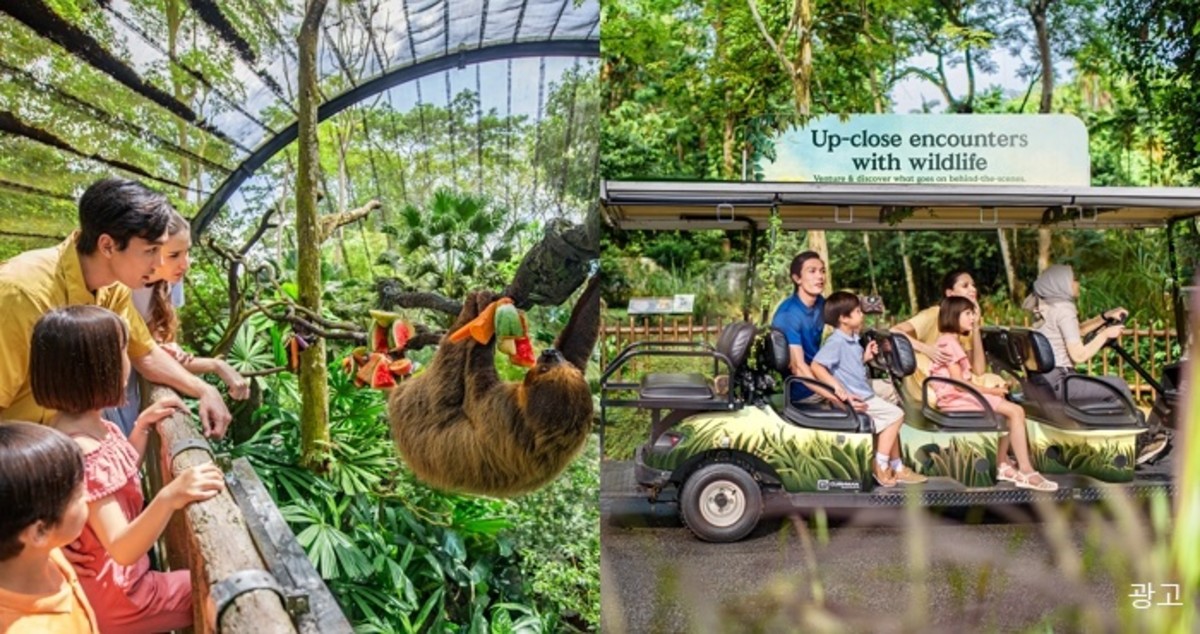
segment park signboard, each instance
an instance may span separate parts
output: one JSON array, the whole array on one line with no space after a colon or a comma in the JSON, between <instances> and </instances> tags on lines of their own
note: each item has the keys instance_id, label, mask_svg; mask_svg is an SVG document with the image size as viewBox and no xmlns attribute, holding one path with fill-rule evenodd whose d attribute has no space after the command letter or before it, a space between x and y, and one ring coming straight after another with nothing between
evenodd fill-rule
<instances>
[{"instance_id":1,"label":"park signboard","mask_svg":"<svg viewBox=\"0 0 1200 634\"><path fill-rule=\"evenodd\" d=\"M776 160L763 165L764 180L823 183L931 184L946 185L1042 185L1087 186L1091 183L1087 130L1076 116L1059 114L1025 115L1018 114L944 115L867 114L841 118L835 115L815 117L806 124L781 134L775 142Z\"/></svg>"},{"instance_id":2,"label":"park signboard","mask_svg":"<svg viewBox=\"0 0 1200 634\"><path fill-rule=\"evenodd\" d=\"M643 297L633 298L629 300L627 312L630 315L672 314L689 314L694 311L695 294L677 294L672 297Z\"/></svg>"}]
</instances>

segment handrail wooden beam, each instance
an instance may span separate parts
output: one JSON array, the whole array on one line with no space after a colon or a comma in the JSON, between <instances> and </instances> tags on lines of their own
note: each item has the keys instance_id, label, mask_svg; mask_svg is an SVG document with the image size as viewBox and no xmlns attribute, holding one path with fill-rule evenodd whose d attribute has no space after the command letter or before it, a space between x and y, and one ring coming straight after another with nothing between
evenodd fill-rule
<instances>
[{"instance_id":1,"label":"handrail wooden beam","mask_svg":"<svg viewBox=\"0 0 1200 634\"><path fill-rule=\"evenodd\" d=\"M280 597L269 590L255 590L236 597L218 618L210 594L211 587L238 571L266 569L248 531L240 510L228 490L211 499L189 505L182 514L185 530L168 533L168 549L177 563L182 552L187 566L192 572L196 631L238 634L292 634L296 631ZM160 422L158 426L160 466L164 477L172 477L185 469L213 461L211 448L195 428L189 413L181 412ZM174 393L162 386L152 386L146 398L152 402ZM170 449L184 447L172 457Z\"/></svg>"}]
</instances>

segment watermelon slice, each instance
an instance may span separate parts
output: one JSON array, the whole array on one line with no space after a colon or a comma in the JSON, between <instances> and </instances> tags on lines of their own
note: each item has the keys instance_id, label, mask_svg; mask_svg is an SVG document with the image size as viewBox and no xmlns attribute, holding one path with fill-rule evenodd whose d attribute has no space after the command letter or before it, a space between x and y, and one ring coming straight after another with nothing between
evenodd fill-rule
<instances>
[{"instance_id":1,"label":"watermelon slice","mask_svg":"<svg viewBox=\"0 0 1200 634\"><path fill-rule=\"evenodd\" d=\"M367 363L369 359L369 352L366 346L357 346L351 352L356 365L361 365Z\"/></svg>"},{"instance_id":2,"label":"watermelon slice","mask_svg":"<svg viewBox=\"0 0 1200 634\"><path fill-rule=\"evenodd\" d=\"M401 320L397 320L391 325L391 330L393 345L393 350L403 351L413 334L413 330L410 325Z\"/></svg>"},{"instance_id":3,"label":"watermelon slice","mask_svg":"<svg viewBox=\"0 0 1200 634\"><path fill-rule=\"evenodd\" d=\"M368 361L359 368L355 376L358 383L365 385L370 385L376 369L384 355L376 353L372 353Z\"/></svg>"},{"instance_id":4,"label":"watermelon slice","mask_svg":"<svg viewBox=\"0 0 1200 634\"><path fill-rule=\"evenodd\" d=\"M370 384L372 388L379 389L391 388L396 386L396 382L390 369L388 363L384 362L381 356L375 363Z\"/></svg>"},{"instance_id":5,"label":"watermelon slice","mask_svg":"<svg viewBox=\"0 0 1200 634\"><path fill-rule=\"evenodd\" d=\"M514 364L524 367L532 367L536 365L536 360L531 342L528 336L515 339L516 354L510 355L510 359Z\"/></svg>"},{"instance_id":6,"label":"watermelon slice","mask_svg":"<svg viewBox=\"0 0 1200 634\"><path fill-rule=\"evenodd\" d=\"M381 326L386 327L390 326L395 321L399 318L399 314L384 311L374 310L369 310L369 313L373 321Z\"/></svg>"},{"instance_id":7,"label":"watermelon slice","mask_svg":"<svg viewBox=\"0 0 1200 634\"><path fill-rule=\"evenodd\" d=\"M523 323L521 317L520 312L512 303L506 303L498 306L495 312L494 319L494 325L495 335L501 339L511 337L519 337L524 335Z\"/></svg>"},{"instance_id":8,"label":"watermelon slice","mask_svg":"<svg viewBox=\"0 0 1200 634\"><path fill-rule=\"evenodd\" d=\"M372 352L386 352L388 348L388 328L375 323L372 328Z\"/></svg>"}]
</instances>

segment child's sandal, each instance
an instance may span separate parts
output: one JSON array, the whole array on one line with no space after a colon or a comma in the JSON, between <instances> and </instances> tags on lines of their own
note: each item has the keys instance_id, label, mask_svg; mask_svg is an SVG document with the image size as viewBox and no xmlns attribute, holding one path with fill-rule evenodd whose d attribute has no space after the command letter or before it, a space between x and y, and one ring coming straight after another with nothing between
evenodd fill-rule
<instances>
[{"instance_id":1,"label":"child's sandal","mask_svg":"<svg viewBox=\"0 0 1200 634\"><path fill-rule=\"evenodd\" d=\"M997 468L997 481L1016 483L1019 472L1011 463L1006 460L1000 463Z\"/></svg>"},{"instance_id":2,"label":"child's sandal","mask_svg":"<svg viewBox=\"0 0 1200 634\"><path fill-rule=\"evenodd\" d=\"M1056 491L1059 487L1057 483L1047 479L1038 472L1034 471L1027 474L1017 471L1016 476L1015 483L1018 488L1023 488L1037 491L1050 492Z\"/></svg>"}]
</instances>

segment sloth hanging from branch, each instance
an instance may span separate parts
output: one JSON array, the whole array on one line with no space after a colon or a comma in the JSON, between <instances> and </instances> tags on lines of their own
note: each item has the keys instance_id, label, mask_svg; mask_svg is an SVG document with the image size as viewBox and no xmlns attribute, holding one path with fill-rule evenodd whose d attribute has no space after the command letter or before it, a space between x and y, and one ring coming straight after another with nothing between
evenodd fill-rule
<instances>
[{"instance_id":1,"label":"sloth hanging from branch","mask_svg":"<svg viewBox=\"0 0 1200 634\"><path fill-rule=\"evenodd\" d=\"M600 297L598 273L588 280L553 348L543 351L520 383L500 380L494 364L497 336L482 343L469 336L454 342L450 333L443 338L427 370L393 388L387 405L393 437L406 461L420 479L439 489L494 496L511 496L537 489L555 478L579 452L592 429L593 400L584 374L600 331ZM578 287L598 249L593 226L550 226L545 237L524 259L506 292L476 291L467 296L449 333L466 328L499 299L506 296L520 309L536 303L560 304ZM384 308L405 304L401 301L387 302L381 286Z\"/></svg>"}]
</instances>

